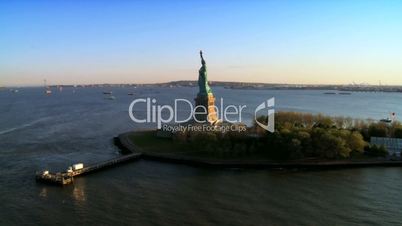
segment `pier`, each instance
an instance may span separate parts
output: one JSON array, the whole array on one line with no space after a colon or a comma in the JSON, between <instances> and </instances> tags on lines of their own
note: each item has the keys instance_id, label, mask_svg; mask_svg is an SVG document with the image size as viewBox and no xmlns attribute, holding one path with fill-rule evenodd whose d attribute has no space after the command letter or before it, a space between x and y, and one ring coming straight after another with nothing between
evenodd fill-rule
<instances>
[{"instance_id":1,"label":"pier","mask_svg":"<svg viewBox=\"0 0 402 226\"><path fill-rule=\"evenodd\" d=\"M79 169L71 170L67 170L66 172L62 172L52 173L48 171L38 172L36 175L36 181L41 182L59 185L66 185L70 184L74 182L74 177L83 175L98 171L107 168L116 166L123 163L137 159L141 157L141 153L132 153L130 154L122 155L122 156L105 161L86 166Z\"/></svg>"}]
</instances>

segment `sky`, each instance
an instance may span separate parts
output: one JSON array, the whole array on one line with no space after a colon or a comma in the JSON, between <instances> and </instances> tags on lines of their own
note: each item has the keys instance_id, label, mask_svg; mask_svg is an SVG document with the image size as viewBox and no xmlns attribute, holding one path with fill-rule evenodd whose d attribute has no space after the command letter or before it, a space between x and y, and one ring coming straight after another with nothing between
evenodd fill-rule
<instances>
[{"instance_id":1,"label":"sky","mask_svg":"<svg viewBox=\"0 0 402 226\"><path fill-rule=\"evenodd\" d=\"M153 83L177 80L197 80L200 65L199 50L203 50L208 67L209 81L231 81L298 84L340 84L361 83L392 85L402 85L402 1L338 0L329 1L308 0L242 1L237 0L219 1L144 1L100 1L64 1L54 0L46 1L0 0L0 86L42 85L45 78L51 84L132 83Z\"/></svg>"}]
</instances>

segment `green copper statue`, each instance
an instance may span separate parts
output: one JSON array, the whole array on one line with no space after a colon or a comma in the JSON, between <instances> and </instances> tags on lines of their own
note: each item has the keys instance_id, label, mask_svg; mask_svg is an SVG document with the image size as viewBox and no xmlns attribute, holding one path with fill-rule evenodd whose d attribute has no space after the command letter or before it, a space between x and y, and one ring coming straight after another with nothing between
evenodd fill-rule
<instances>
[{"instance_id":1,"label":"green copper statue","mask_svg":"<svg viewBox=\"0 0 402 226\"><path fill-rule=\"evenodd\" d=\"M205 61L202 54L202 51L200 51L200 54L202 66L199 70L199 76L198 80L199 90L198 96L206 96L210 93L212 93L212 91L208 84L207 73L207 69Z\"/></svg>"}]
</instances>

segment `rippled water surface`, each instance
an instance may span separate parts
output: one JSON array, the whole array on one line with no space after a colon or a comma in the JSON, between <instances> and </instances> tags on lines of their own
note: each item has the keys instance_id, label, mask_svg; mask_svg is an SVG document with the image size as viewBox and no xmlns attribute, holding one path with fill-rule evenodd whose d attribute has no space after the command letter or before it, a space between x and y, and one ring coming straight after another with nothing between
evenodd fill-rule
<instances>
[{"instance_id":1,"label":"rippled water surface","mask_svg":"<svg viewBox=\"0 0 402 226\"><path fill-rule=\"evenodd\" d=\"M111 138L120 133L154 126L133 123L128 116L128 106L134 98L156 97L158 103L163 104L173 103L174 98L186 98L192 101L197 91L195 88L112 88L116 100L105 100L101 88L77 88L74 94L72 88L65 88L62 93L56 91L50 96L45 96L41 88L22 88L18 94L0 90L0 225L21 225L26 224L49 225L59 224L136 225L291 225L402 225L402 168L370 168L324 171L284 171L228 169L224 170L214 170L140 160L126 165L76 179L74 185L63 188L37 184L34 179L35 171L47 168L54 171L63 170L70 164L78 162L91 163L117 156L119 151L111 143ZM359 118L384 118L390 112L402 113L402 93L354 93L350 95L324 95L322 91L295 91L283 90L271 91L233 90L215 87L214 92L218 102L222 96L225 104L247 105L243 117L247 123L251 123L255 107L268 98L276 97L276 109L349 116ZM144 116L145 112L139 108L136 114ZM181 108L181 114L185 114L187 109ZM134 92L134 96L128 96L127 92Z\"/></svg>"}]
</instances>

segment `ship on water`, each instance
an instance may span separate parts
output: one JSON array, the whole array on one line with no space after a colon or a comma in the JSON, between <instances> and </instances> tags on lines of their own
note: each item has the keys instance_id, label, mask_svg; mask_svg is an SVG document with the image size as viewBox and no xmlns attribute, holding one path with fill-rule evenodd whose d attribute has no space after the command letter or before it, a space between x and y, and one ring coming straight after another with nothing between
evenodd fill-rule
<instances>
[{"instance_id":1,"label":"ship on water","mask_svg":"<svg viewBox=\"0 0 402 226\"><path fill-rule=\"evenodd\" d=\"M44 78L44 83L45 93L46 95L50 95L52 92L50 88L47 84L46 78L45 80Z\"/></svg>"},{"instance_id":2,"label":"ship on water","mask_svg":"<svg viewBox=\"0 0 402 226\"><path fill-rule=\"evenodd\" d=\"M390 117L385 118L381 119L380 118L380 122L389 123L393 123L391 122L395 121L396 117L396 113L395 112L391 112L393 113L390 113Z\"/></svg>"}]
</instances>

